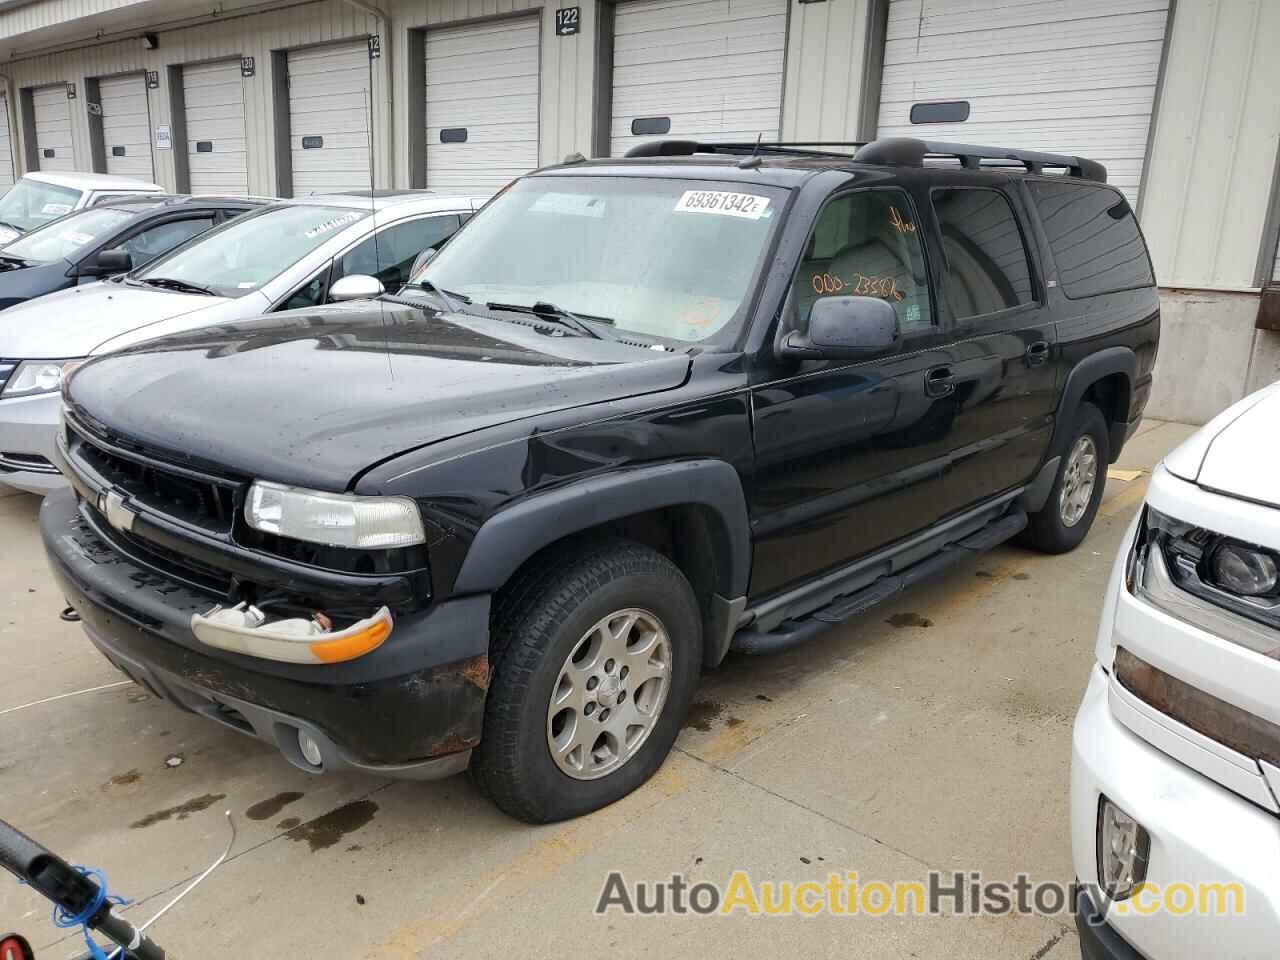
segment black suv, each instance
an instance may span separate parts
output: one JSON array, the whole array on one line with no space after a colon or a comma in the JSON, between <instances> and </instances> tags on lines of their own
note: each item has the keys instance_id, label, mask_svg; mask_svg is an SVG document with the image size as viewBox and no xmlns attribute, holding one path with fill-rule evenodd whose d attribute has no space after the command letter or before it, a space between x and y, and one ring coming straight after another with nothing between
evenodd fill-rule
<instances>
[{"instance_id":1,"label":"black suv","mask_svg":"<svg viewBox=\"0 0 1280 960\"><path fill-rule=\"evenodd\" d=\"M90 361L67 379L62 457L74 490L46 498L40 522L55 572L95 645L130 677L177 705L274 744L298 767L429 779L466 769L504 811L531 822L579 815L622 797L656 771L676 739L702 670L729 653L786 649L970 555L1014 536L1051 553L1074 548L1093 522L1108 465L1137 426L1149 392L1160 321L1151 265L1131 208L1097 164L1074 157L911 140L880 140L843 155L804 145L645 144L626 159L569 162L516 180L416 272L398 294L186 333Z\"/></svg>"}]
</instances>

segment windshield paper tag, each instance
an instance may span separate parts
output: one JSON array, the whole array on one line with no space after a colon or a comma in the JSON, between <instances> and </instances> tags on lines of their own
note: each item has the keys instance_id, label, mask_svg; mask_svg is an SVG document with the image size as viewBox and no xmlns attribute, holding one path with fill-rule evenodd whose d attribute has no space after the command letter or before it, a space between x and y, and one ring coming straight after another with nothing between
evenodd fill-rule
<instances>
[{"instance_id":1,"label":"windshield paper tag","mask_svg":"<svg viewBox=\"0 0 1280 960\"><path fill-rule=\"evenodd\" d=\"M71 206L67 204L50 202L43 205L41 213L60 216L71 212Z\"/></svg>"},{"instance_id":2,"label":"windshield paper tag","mask_svg":"<svg viewBox=\"0 0 1280 960\"><path fill-rule=\"evenodd\" d=\"M360 218L364 213L351 212L320 224L313 228L305 232L304 236L309 239L331 231Z\"/></svg>"},{"instance_id":3,"label":"windshield paper tag","mask_svg":"<svg viewBox=\"0 0 1280 960\"><path fill-rule=\"evenodd\" d=\"M768 209L769 198L761 196L741 193L717 191L689 190L682 195L674 208L674 212L695 212L737 217L755 220L760 219Z\"/></svg>"}]
</instances>

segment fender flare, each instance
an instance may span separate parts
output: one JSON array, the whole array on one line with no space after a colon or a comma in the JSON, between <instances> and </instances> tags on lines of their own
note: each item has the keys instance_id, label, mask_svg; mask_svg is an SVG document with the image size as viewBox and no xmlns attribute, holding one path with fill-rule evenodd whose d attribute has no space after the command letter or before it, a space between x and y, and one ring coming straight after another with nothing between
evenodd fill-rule
<instances>
[{"instance_id":1,"label":"fender flare","mask_svg":"<svg viewBox=\"0 0 1280 960\"><path fill-rule=\"evenodd\" d=\"M726 461L703 459L630 467L580 480L520 501L496 513L480 526L455 581L455 595L497 591L533 553L567 536L607 522L665 507L696 505L708 508L715 519L714 534L719 540L719 553L727 561L717 575L717 590L727 598L746 597L751 561L750 525L742 483L736 470Z\"/></svg>"},{"instance_id":2,"label":"fender flare","mask_svg":"<svg viewBox=\"0 0 1280 960\"><path fill-rule=\"evenodd\" d=\"M1124 346L1115 346L1106 348L1084 358L1073 367L1068 375L1058 408L1049 453L1050 457L1061 455L1068 438L1067 434L1071 427L1070 414L1079 404L1088 388L1106 376L1119 373L1127 377L1130 393L1137 379L1137 356L1131 348ZM1126 423L1109 424L1113 448L1117 431L1123 439ZM1113 457L1120 453L1117 447L1110 451Z\"/></svg>"}]
</instances>

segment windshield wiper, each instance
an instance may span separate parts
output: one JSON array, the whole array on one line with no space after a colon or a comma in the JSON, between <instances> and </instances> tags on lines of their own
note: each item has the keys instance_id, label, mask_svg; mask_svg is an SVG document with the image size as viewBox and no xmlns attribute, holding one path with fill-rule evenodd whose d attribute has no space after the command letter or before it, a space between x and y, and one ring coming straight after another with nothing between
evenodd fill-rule
<instances>
[{"instance_id":1,"label":"windshield wiper","mask_svg":"<svg viewBox=\"0 0 1280 960\"><path fill-rule=\"evenodd\" d=\"M616 339L611 335L606 335L596 324L615 326L615 321L610 318L593 316L588 318L544 301L537 301L531 306L490 302L484 304L488 309L521 313L535 316L540 319L553 321L582 334L596 339L609 340Z\"/></svg>"},{"instance_id":2,"label":"windshield wiper","mask_svg":"<svg viewBox=\"0 0 1280 960\"><path fill-rule=\"evenodd\" d=\"M434 292L440 297L451 312L461 312L455 300L466 304L472 303L472 299L464 294L446 290L438 287L430 281L424 280L408 282L404 285L421 289L427 292Z\"/></svg>"},{"instance_id":3,"label":"windshield wiper","mask_svg":"<svg viewBox=\"0 0 1280 960\"><path fill-rule=\"evenodd\" d=\"M25 228L22 227L7 221L0 220L0 227L2 227L13 230L21 234L26 232Z\"/></svg>"},{"instance_id":4,"label":"windshield wiper","mask_svg":"<svg viewBox=\"0 0 1280 960\"><path fill-rule=\"evenodd\" d=\"M141 278L139 282L151 286L183 292L187 292L211 296L217 296L211 289L179 279L163 277L155 278Z\"/></svg>"}]
</instances>

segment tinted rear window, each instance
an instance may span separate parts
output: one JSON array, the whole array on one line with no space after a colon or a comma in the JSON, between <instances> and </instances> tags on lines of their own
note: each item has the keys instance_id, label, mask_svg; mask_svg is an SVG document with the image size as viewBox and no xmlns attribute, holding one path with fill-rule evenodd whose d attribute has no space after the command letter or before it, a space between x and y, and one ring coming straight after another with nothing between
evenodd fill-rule
<instances>
[{"instance_id":1,"label":"tinted rear window","mask_svg":"<svg viewBox=\"0 0 1280 960\"><path fill-rule=\"evenodd\" d=\"M932 201L942 235L946 265L944 284L947 303L956 319L985 315L1031 303L1034 297L1028 254L1011 204L1003 194L993 189L965 187L933 190Z\"/></svg>"},{"instance_id":2,"label":"tinted rear window","mask_svg":"<svg viewBox=\"0 0 1280 960\"><path fill-rule=\"evenodd\" d=\"M1101 294L1154 285L1151 263L1132 210L1123 195L1111 188L1071 182L1032 181L1030 185L1058 270L1060 286L1069 298L1084 298Z\"/></svg>"}]
</instances>

